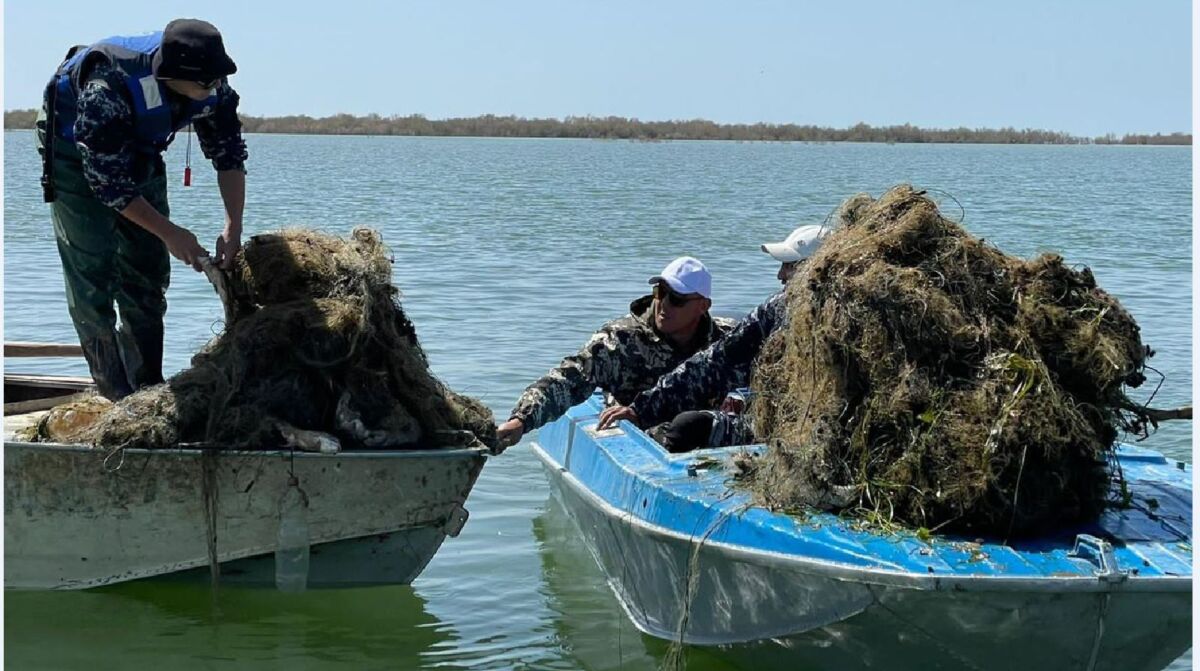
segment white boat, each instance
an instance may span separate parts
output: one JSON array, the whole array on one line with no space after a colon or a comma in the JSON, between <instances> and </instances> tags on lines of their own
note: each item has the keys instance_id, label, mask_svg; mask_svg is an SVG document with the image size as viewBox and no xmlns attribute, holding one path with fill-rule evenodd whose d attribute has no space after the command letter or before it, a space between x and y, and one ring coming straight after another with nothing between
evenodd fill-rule
<instances>
[{"instance_id":1,"label":"white boat","mask_svg":"<svg viewBox=\"0 0 1200 671\"><path fill-rule=\"evenodd\" d=\"M40 410L83 389L88 380L6 375L4 466L5 470L4 587L11 589L79 589L184 572L207 579L212 556L220 564L220 581L273 584L281 499L293 473L308 499L307 520L311 549L308 586L325 587L410 583L422 570L447 536L456 536L467 519L465 503L487 456L484 448L348 451L337 454L206 449L124 450L114 453L86 446L15 441L12 434L38 418Z\"/></svg>"},{"instance_id":2,"label":"white boat","mask_svg":"<svg viewBox=\"0 0 1200 671\"><path fill-rule=\"evenodd\" d=\"M1130 506L1107 510L1098 520L1043 537L1019 542L869 531L824 512L794 518L753 505L747 493L732 486L724 465L735 450L762 451L762 446L708 449L673 456L630 423L599 433L595 428L603 400L596 396L541 430L534 451L547 469L553 492L567 510L629 619L643 633L681 645L704 646L749 668L812 668L1092 670L1162 669L1190 647L1192 618L1191 467L1148 450L1121 445L1116 453L1129 489Z\"/></svg>"}]
</instances>

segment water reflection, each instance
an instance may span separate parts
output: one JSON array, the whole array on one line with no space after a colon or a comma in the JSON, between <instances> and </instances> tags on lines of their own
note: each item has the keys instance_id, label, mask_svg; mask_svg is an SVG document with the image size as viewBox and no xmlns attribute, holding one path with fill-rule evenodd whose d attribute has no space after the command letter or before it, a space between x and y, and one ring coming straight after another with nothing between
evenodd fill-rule
<instances>
[{"instance_id":1,"label":"water reflection","mask_svg":"<svg viewBox=\"0 0 1200 671\"><path fill-rule=\"evenodd\" d=\"M580 669L591 671L655 671L664 667L671 649L671 643L640 633L626 615L607 583L605 576L588 550L571 518L556 496L551 496L544 512L533 519L532 530L539 547L549 605L554 615L554 626L565 650ZM686 669L698 671L722 671L740 668L737 658L725 660L721 651L685 645Z\"/></svg>"},{"instance_id":2,"label":"water reflection","mask_svg":"<svg viewBox=\"0 0 1200 671\"><path fill-rule=\"evenodd\" d=\"M5 667L25 669L165 668L175 669L285 668L291 670L370 668L412 669L422 667L437 648L452 644L450 629L426 611L425 601L409 587L381 587L341 590L312 590L295 596L264 588L221 587L214 598L208 584L149 580L78 592L8 592L5 596ZM52 644L47 640L47 623L53 623Z\"/></svg>"}]
</instances>

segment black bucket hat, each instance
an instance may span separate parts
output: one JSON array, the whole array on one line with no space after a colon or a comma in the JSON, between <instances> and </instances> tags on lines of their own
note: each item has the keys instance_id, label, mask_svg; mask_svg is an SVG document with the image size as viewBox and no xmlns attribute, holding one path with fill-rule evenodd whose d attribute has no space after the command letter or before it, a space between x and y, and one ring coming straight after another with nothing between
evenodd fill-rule
<instances>
[{"instance_id":1,"label":"black bucket hat","mask_svg":"<svg viewBox=\"0 0 1200 671\"><path fill-rule=\"evenodd\" d=\"M198 19L176 19L167 24L162 35L162 43L152 60L153 73L157 78L197 81L208 81L234 74L237 70L236 64L226 54L220 33L212 24Z\"/></svg>"}]
</instances>

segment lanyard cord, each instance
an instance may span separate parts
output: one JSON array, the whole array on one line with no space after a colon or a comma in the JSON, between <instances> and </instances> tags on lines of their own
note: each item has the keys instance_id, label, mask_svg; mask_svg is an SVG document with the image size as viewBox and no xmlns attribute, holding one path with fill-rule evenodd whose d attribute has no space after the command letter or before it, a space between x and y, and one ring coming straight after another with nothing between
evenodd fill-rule
<instances>
[{"instance_id":1,"label":"lanyard cord","mask_svg":"<svg viewBox=\"0 0 1200 671\"><path fill-rule=\"evenodd\" d=\"M190 149L192 133L192 126L189 122L187 133L187 141L185 157L185 167L183 184L186 188L191 185Z\"/></svg>"}]
</instances>

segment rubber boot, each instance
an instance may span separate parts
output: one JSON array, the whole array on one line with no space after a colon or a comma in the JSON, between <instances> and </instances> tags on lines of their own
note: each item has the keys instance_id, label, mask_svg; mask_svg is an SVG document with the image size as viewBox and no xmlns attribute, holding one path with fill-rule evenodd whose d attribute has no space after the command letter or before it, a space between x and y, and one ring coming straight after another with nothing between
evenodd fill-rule
<instances>
[{"instance_id":1,"label":"rubber boot","mask_svg":"<svg viewBox=\"0 0 1200 671\"><path fill-rule=\"evenodd\" d=\"M118 343L125 373L131 387L134 391L163 382L162 366L163 350L163 326L161 321L139 324L134 328L123 319L118 334Z\"/></svg>"},{"instance_id":2,"label":"rubber boot","mask_svg":"<svg viewBox=\"0 0 1200 671\"><path fill-rule=\"evenodd\" d=\"M89 338L81 338L81 344L93 379L100 393L109 400L116 401L132 393L132 388L127 377L125 367L115 338L93 337Z\"/></svg>"}]
</instances>

